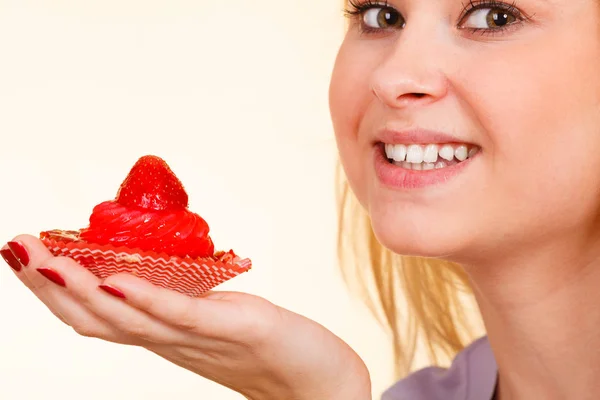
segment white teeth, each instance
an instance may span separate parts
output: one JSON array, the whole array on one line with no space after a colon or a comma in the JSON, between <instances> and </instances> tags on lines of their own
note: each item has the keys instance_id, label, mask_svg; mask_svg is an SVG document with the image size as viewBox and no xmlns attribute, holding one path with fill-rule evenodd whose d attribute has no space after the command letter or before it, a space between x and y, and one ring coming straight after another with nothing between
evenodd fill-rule
<instances>
[{"instance_id":1,"label":"white teeth","mask_svg":"<svg viewBox=\"0 0 600 400\"><path fill-rule=\"evenodd\" d=\"M409 145L407 149L407 152L406 161L413 163L422 163L424 154L423 147L419 145Z\"/></svg>"},{"instance_id":2,"label":"white teeth","mask_svg":"<svg viewBox=\"0 0 600 400\"><path fill-rule=\"evenodd\" d=\"M407 149L405 145L401 144L394 145L392 144L385 144L385 149L386 157L389 159L393 159L394 161L401 162L405 160Z\"/></svg>"},{"instance_id":3,"label":"white teeth","mask_svg":"<svg viewBox=\"0 0 600 400\"><path fill-rule=\"evenodd\" d=\"M390 144L385 144L385 153L387 158L389 159L393 159L393 151L394 145Z\"/></svg>"},{"instance_id":4,"label":"white teeth","mask_svg":"<svg viewBox=\"0 0 600 400\"><path fill-rule=\"evenodd\" d=\"M459 145L455 150L455 156L459 161L463 161L467 159L468 155L468 151L467 146L463 145Z\"/></svg>"},{"instance_id":5,"label":"white teeth","mask_svg":"<svg viewBox=\"0 0 600 400\"><path fill-rule=\"evenodd\" d=\"M409 170L426 171L434 169L439 169L454 165L467 159L478 153L479 147L470 147L466 145L455 145L447 144L443 145L433 144L423 145L413 144L409 145L399 144L385 144L385 153L388 159L398 166Z\"/></svg>"},{"instance_id":6,"label":"white teeth","mask_svg":"<svg viewBox=\"0 0 600 400\"><path fill-rule=\"evenodd\" d=\"M455 152L454 148L450 145L443 145L439 151L439 156L444 159L448 161L450 161L454 158Z\"/></svg>"},{"instance_id":7,"label":"white teeth","mask_svg":"<svg viewBox=\"0 0 600 400\"><path fill-rule=\"evenodd\" d=\"M438 155L438 150L439 146L435 144L430 144L425 147L423 161L430 163L434 163L437 161Z\"/></svg>"},{"instance_id":8,"label":"white teeth","mask_svg":"<svg viewBox=\"0 0 600 400\"><path fill-rule=\"evenodd\" d=\"M407 151L407 149L405 145L400 144L398 145L394 145L393 148L392 157L396 162L404 161L406 157Z\"/></svg>"}]
</instances>

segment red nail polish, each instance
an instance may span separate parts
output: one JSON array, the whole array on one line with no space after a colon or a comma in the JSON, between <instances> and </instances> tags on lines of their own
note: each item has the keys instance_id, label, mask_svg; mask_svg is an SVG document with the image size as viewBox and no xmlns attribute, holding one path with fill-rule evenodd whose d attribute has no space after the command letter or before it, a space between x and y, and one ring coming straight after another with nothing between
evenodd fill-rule
<instances>
[{"instance_id":1,"label":"red nail polish","mask_svg":"<svg viewBox=\"0 0 600 400\"><path fill-rule=\"evenodd\" d=\"M18 260L13 253L9 248L8 248L0 250L1 257L2 256L5 261L11 268L17 272L21 271L22 267L21 263Z\"/></svg>"},{"instance_id":2,"label":"red nail polish","mask_svg":"<svg viewBox=\"0 0 600 400\"><path fill-rule=\"evenodd\" d=\"M106 285L99 285L99 288L110 294L114 296L122 299L126 299L126 296L119 290L113 287Z\"/></svg>"},{"instance_id":3,"label":"red nail polish","mask_svg":"<svg viewBox=\"0 0 600 400\"><path fill-rule=\"evenodd\" d=\"M38 272L49 280L58 285L64 287L66 287L66 283L62 277L55 271L51 269L45 268L38 268L37 270Z\"/></svg>"},{"instance_id":4,"label":"red nail polish","mask_svg":"<svg viewBox=\"0 0 600 400\"><path fill-rule=\"evenodd\" d=\"M8 246L13 253L23 266L28 266L30 261L29 255L26 249L21 243L12 241L14 242L7 242Z\"/></svg>"}]
</instances>

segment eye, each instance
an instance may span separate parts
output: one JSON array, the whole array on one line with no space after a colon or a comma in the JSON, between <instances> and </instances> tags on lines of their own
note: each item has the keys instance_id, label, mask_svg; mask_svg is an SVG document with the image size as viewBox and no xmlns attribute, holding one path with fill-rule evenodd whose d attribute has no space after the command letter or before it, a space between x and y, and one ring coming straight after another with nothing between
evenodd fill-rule
<instances>
[{"instance_id":1,"label":"eye","mask_svg":"<svg viewBox=\"0 0 600 400\"><path fill-rule=\"evenodd\" d=\"M485 30L494 29L501 29L516 22L520 21L520 17L517 12L498 7L483 7L481 8L473 9L463 20L465 22L460 25L464 28L479 29Z\"/></svg>"},{"instance_id":2,"label":"eye","mask_svg":"<svg viewBox=\"0 0 600 400\"><path fill-rule=\"evenodd\" d=\"M362 15L363 23L368 29L373 29L375 30L380 29L403 28L405 24L405 20L399 12L390 7L377 6L373 6L363 11Z\"/></svg>"}]
</instances>

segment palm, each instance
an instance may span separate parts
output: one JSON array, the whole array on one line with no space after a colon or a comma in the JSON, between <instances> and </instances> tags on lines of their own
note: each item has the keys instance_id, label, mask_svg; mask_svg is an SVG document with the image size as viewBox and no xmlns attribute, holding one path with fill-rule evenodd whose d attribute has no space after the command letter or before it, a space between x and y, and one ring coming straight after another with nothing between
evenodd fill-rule
<instances>
[{"instance_id":1,"label":"palm","mask_svg":"<svg viewBox=\"0 0 600 400\"><path fill-rule=\"evenodd\" d=\"M175 346L169 345L147 346L147 348L162 357L180 366L230 388L239 388L240 380L246 382L246 389L239 391L251 398L257 397L264 398L255 387L270 386L265 379L282 382L294 376L298 387L305 388L318 387L315 382L322 380L329 374L331 382L338 378L338 372L346 370L349 365L356 369L365 368L361 360L344 342L316 322L277 306L262 298L238 292L212 292L208 298L219 303L220 317L220 331L210 335L210 341L206 342L207 334L198 337L197 346ZM335 358L329 357L330 354L340 354L344 357ZM308 393L298 393L299 398L307 398ZM313 374L304 374L310 370ZM298 379L304 379L301 385Z\"/></svg>"},{"instance_id":2,"label":"palm","mask_svg":"<svg viewBox=\"0 0 600 400\"><path fill-rule=\"evenodd\" d=\"M30 268L25 268L17 275L48 307L51 311L80 334L118 343L141 346L180 366L237 391L253 399L267 400L274 399L370 399L370 386L368 373L361 359L340 339L322 326L311 320L277 306L257 296L234 292L211 292L201 298L193 298L152 285L148 282L128 274L119 274L102 281L74 261L66 258L52 257L40 241L30 236L23 236L17 239L26 244L31 256ZM61 285L53 284L35 271L42 266L65 278ZM99 285L110 287L113 295L98 289Z\"/></svg>"}]
</instances>

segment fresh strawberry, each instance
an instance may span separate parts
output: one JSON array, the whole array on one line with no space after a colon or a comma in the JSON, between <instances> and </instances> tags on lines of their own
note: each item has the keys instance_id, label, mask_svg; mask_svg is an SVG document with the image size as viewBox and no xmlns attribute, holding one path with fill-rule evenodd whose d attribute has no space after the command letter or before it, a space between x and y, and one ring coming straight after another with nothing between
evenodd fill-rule
<instances>
[{"instance_id":1,"label":"fresh strawberry","mask_svg":"<svg viewBox=\"0 0 600 400\"><path fill-rule=\"evenodd\" d=\"M188 207L188 196L181 183L164 160L159 157L151 155L147 155L140 158L132 168L127 177L121 185L116 197L116 201L123 205L131 207L136 207L158 211L185 209Z\"/></svg>"}]
</instances>

